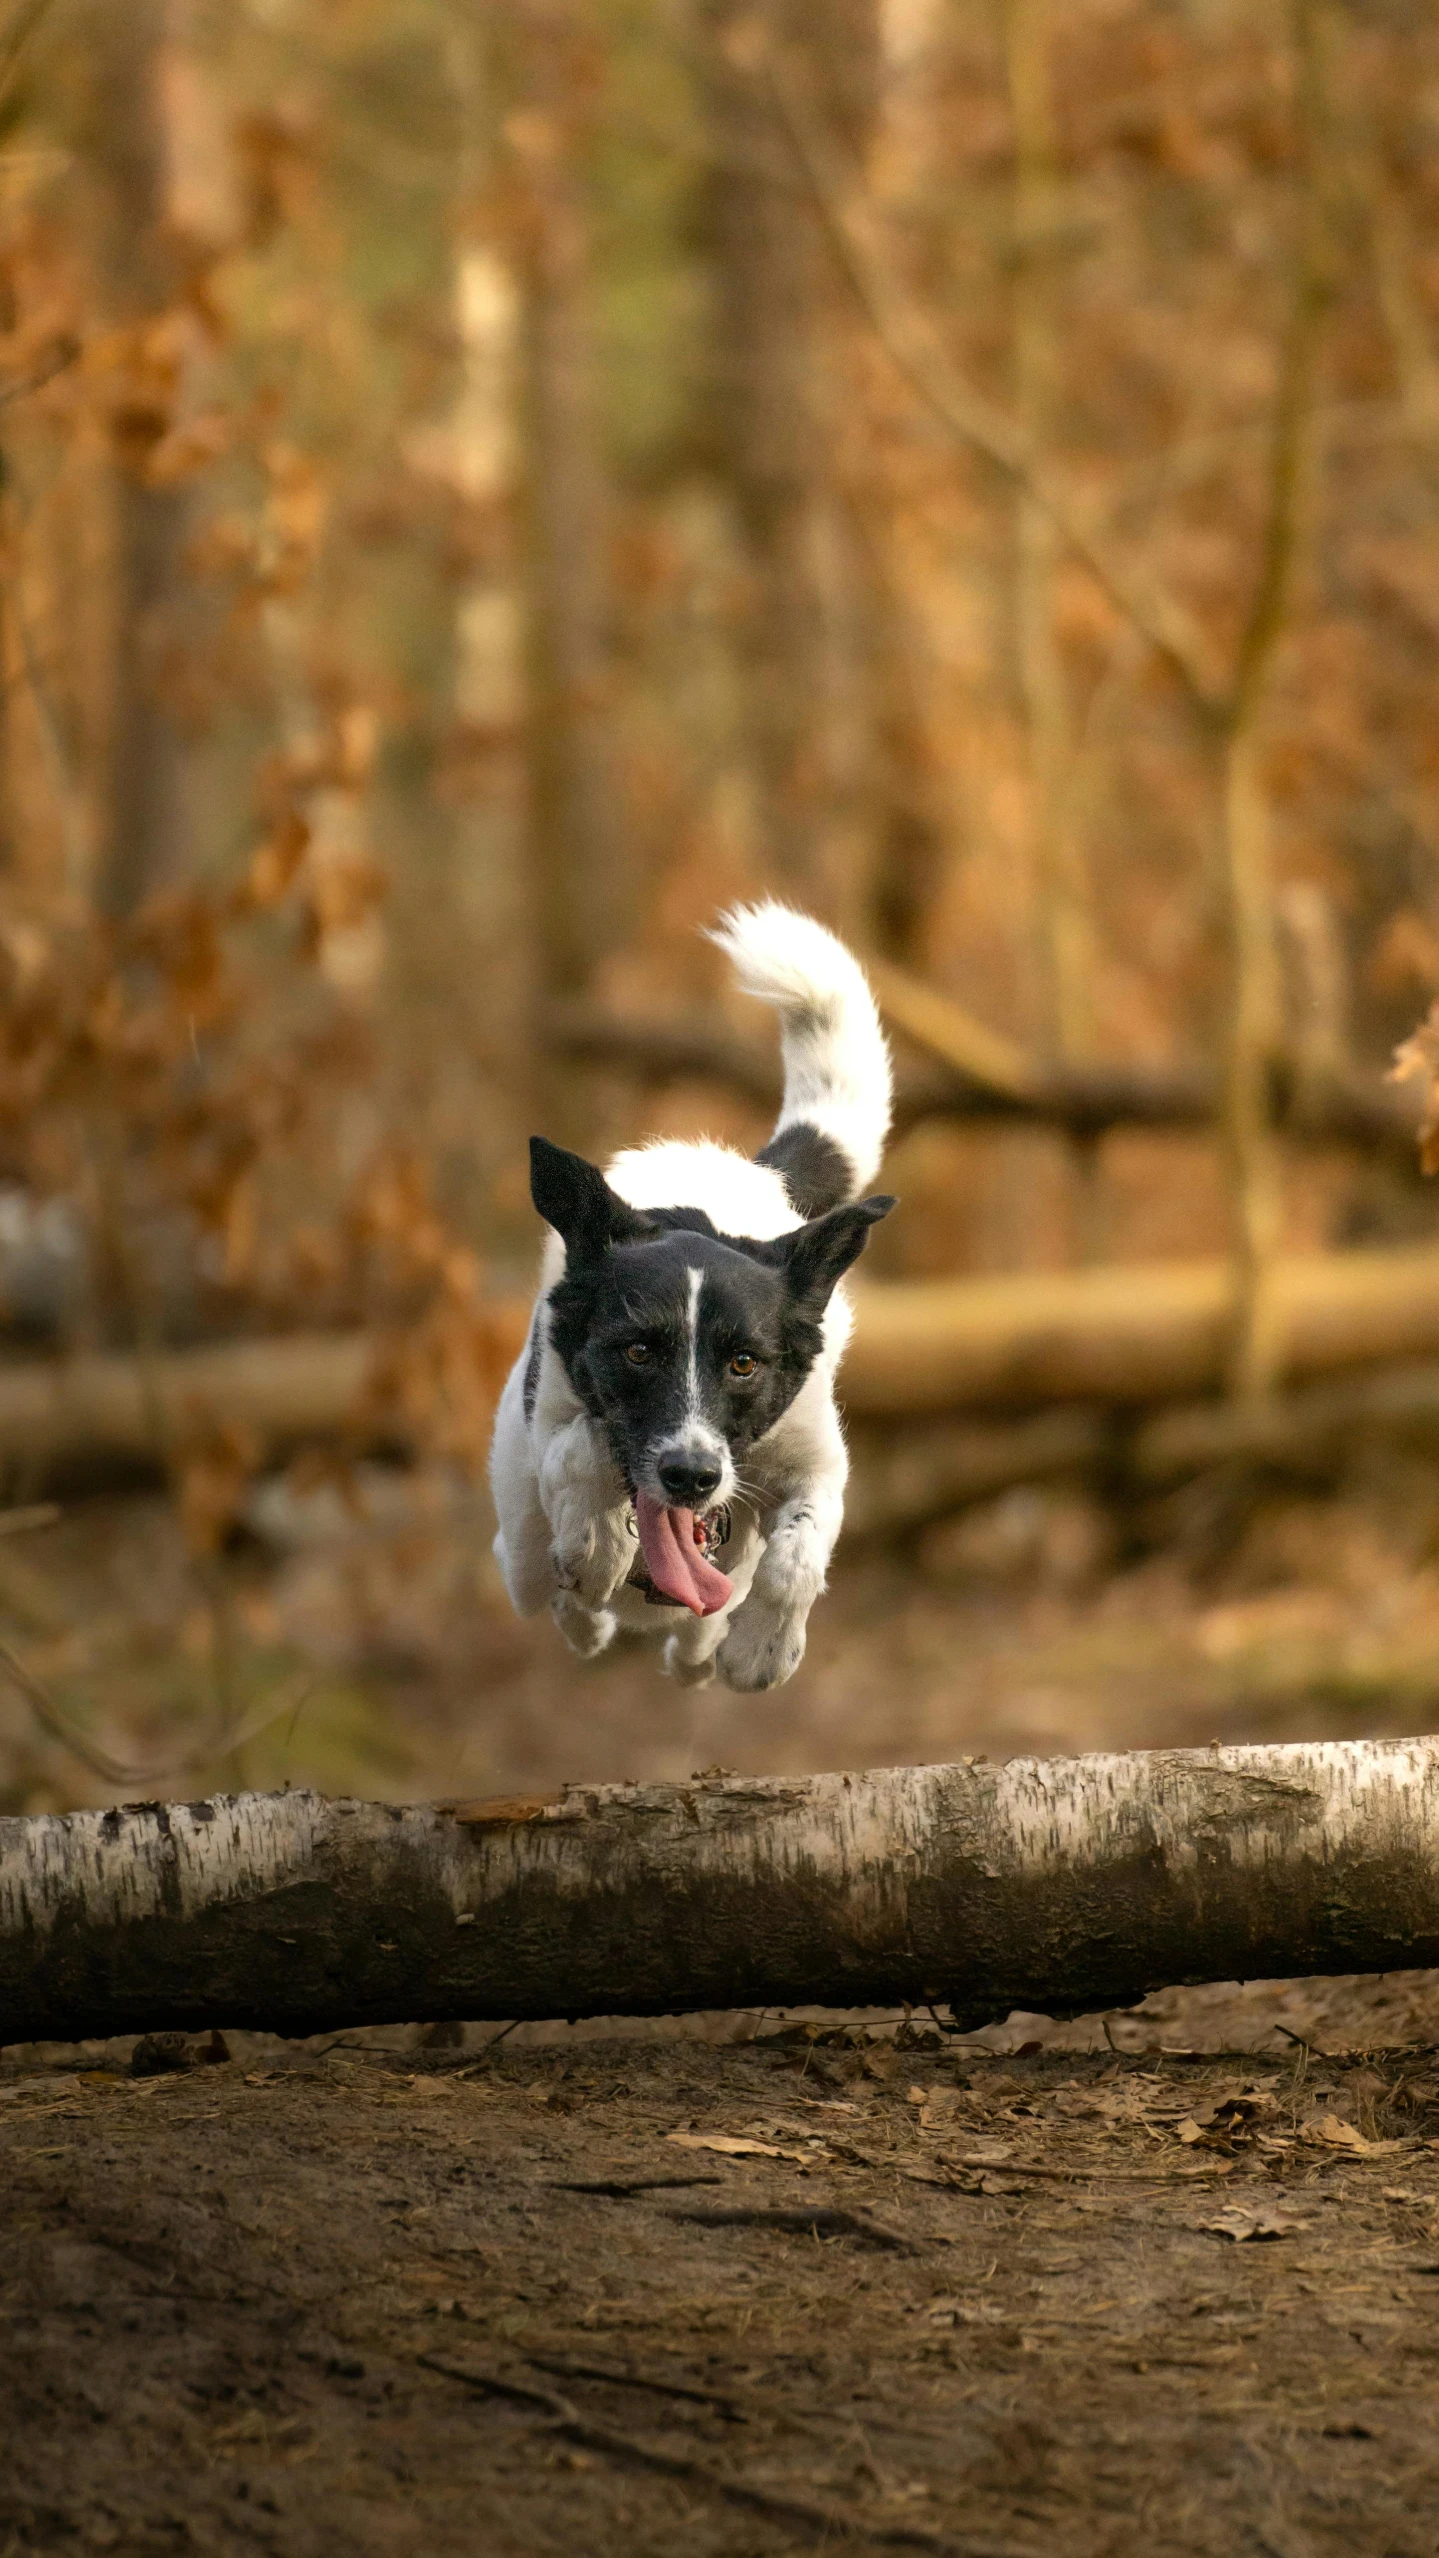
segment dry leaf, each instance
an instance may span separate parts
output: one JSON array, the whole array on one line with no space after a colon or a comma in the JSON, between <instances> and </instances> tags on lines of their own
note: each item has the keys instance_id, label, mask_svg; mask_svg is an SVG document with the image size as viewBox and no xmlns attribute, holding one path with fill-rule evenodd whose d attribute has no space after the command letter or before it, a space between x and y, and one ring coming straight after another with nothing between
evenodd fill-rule
<instances>
[{"instance_id":1,"label":"dry leaf","mask_svg":"<svg viewBox=\"0 0 1439 2558\"><path fill-rule=\"evenodd\" d=\"M1407 1039L1396 1047L1387 1080L1394 1082L1416 1079L1424 1086L1419 1138L1421 1168L1426 1175L1439 1171L1439 999L1434 1001L1425 1019Z\"/></svg>"},{"instance_id":2,"label":"dry leaf","mask_svg":"<svg viewBox=\"0 0 1439 2558\"><path fill-rule=\"evenodd\" d=\"M756 2156L786 2159L809 2164L806 2152L753 2138L718 2134L698 2134L683 2132L673 2132L665 2137L671 2142L688 2148L739 2157Z\"/></svg>"},{"instance_id":3,"label":"dry leaf","mask_svg":"<svg viewBox=\"0 0 1439 2558\"><path fill-rule=\"evenodd\" d=\"M1214 2219L1200 2225L1202 2229L1215 2233L1236 2243L1280 2240L1291 2235L1304 2224L1279 2211L1260 2209L1247 2210L1236 2205Z\"/></svg>"},{"instance_id":4,"label":"dry leaf","mask_svg":"<svg viewBox=\"0 0 1439 2558\"><path fill-rule=\"evenodd\" d=\"M1331 2112L1307 2128L1304 2136L1307 2140L1357 2156L1375 2156L1395 2152L1405 2145L1399 2140L1372 2141L1365 2137L1355 2125Z\"/></svg>"}]
</instances>

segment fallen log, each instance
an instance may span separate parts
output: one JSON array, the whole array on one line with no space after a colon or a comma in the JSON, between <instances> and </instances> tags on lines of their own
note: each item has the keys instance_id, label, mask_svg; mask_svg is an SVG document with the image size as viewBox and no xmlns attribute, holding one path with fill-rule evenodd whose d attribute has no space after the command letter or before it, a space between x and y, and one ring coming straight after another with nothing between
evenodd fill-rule
<instances>
[{"instance_id":1,"label":"fallen log","mask_svg":"<svg viewBox=\"0 0 1439 2558\"><path fill-rule=\"evenodd\" d=\"M64 1484L113 1467L150 1472L164 1466L167 1454L217 1425L238 1426L266 1456L361 1425L378 1337L362 1330L259 1338L135 1355L107 1352L0 1364L0 1466L28 1487ZM487 1310L499 1337L516 1356L524 1339L530 1308L519 1301L495 1300ZM403 1426L373 1415L367 1437L403 1442Z\"/></svg>"},{"instance_id":2,"label":"fallen log","mask_svg":"<svg viewBox=\"0 0 1439 2558\"><path fill-rule=\"evenodd\" d=\"M1224 1376L1235 1312L1230 1265L1218 1261L1100 1266L1059 1273L1021 1273L986 1279L890 1283L855 1289L857 1321L840 1382L846 1407L862 1415L1071 1402L1135 1406L1212 1392ZM1439 1249L1429 1247L1288 1257L1275 1263L1271 1276L1283 1378L1299 1379L1330 1371L1439 1352Z\"/></svg>"},{"instance_id":3,"label":"fallen log","mask_svg":"<svg viewBox=\"0 0 1439 2558\"><path fill-rule=\"evenodd\" d=\"M157 1467L168 1447L196 1428L220 1421L241 1425L266 1448L284 1448L309 1437L331 1435L359 1405L375 1350L371 1336L355 1331L265 1338L148 1354L94 1353L0 1365L0 1460L31 1484L62 1480L76 1468L90 1466Z\"/></svg>"},{"instance_id":4,"label":"fallen log","mask_svg":"<svg viewBox=\"0 0 1439 2558\"><path fill-rule=\"evenodd\" d=\"M1051 1125L1086 1139L1123 1125L1193 1131L1218 1124L1220 1079L1203 1063L1044 1062L1021 1078L995 1070L981 1072L978 1056L968 1069L939 1059L897 1063L893 1121L899 1134L930 1118ZM604 1007L578 1002L551 1007L543 1024L547 1044L560 1056L662 1082L691 1077L725 1084L766 1112L776 1107L780 1093L779 1062L769 1048L731 1030L720 1017L614 1014ZM1274 1073L1271 1101L1276 1126L1300 1143L1354 1146L1393 1157L1411 1177L1417 1175L1418 1108L1412 1096L1356 1072L1331 1071L1321 1079L1282 1065Z\"/></svg>"},{"instance_id":5,"label":"fallen log","mask_svg":"<svg viewBox=\"0 0 1439 2558\"><path fill-rule=\"evenodd\" d=\"M1110 1414L1070 1406L997 1423L958 1418L917 1422L898 1431L873 1424L850 1433L851 1472L845 1500L844 1533L847 1539L891 1536L1014 1486L1093 1474L1114 1464L1119 1442Z\"/></svg>"},{"instance_id":6,"label":"fallen log","mask_svg":"<svg viewBox=\"0 0 1439 2558\"><path fill-rule=\"evenodd\" d=\"M861 1419L1060 1405L1132 1408L1212 1393L1222 1382L1233 1311L1230 1268L1222 1261L1100 1266L1077 1271L873 1285L856 1290L856 1327L840 1381L847 1410ZM0 1464L29 1489L63 1482L108 1465L155 1467L169 1440L217 1423L239 1423L269 1454L352 1426L360 1415L375 1342L361 1331L260 1339L132 1357L108 1353L0 1365ZM1439 1247L1298 1257L1275 1264L1273 1286L1286 1346L1284 1373L1293 1380L1439 1354ZM1071 1470L1106 1434L1092 1418L1025 1423L1030 1439L986 1445L981 1437L944 1458L957 1502L1016 1479ZM525 1301L494 1301L489 1314L518 1353L529 1314ZM927 1456L896 1454L896 1472L924 1473Z\"/></svg>"},{"instance_id":7,"label":"fallen log","mask_svg":"<svg viewBox=\"0 0 1439 2558\"><path fill-rule=\"evenodd\" d=\"M1111 1496L1133 1498L1224 1467L1330 1486L1360 1446L1405 1446L1432 1458L1439 1453L1439 1363L1425 1362L1369 1370L1293 1390L1256 1405L1214 1398L1136 1413L1081 1405L1061 1406L1018 1418L918 1417L899 1430L876 1420L850 1428L851 1472L843 1523L847 1540L891 1537L1018 1485L1089 1479Z\"/></svg>"},{"instance_id":8,"label":"fallen log","mask_svg":"<svg viewBox=\"0 0 1439 2558\"><path fill-rule=\"evenodd\" d=\"M1154 1412L1143 1419L1119 1452L1119 1463L1136 1486L1157 1488L1221 1466L1242 1466L1290 1476L1328 1480L1363 1441L1399 1442L1433 1456L1439 1448L1439 1365L1408 1364L1313 1385L1255 1406L1215 1401Z\"/></svg>"},{"instance_id":9,"label":"fallen log","mask_svg":"<svg viewBox=\"0 0 1439 2558\"><path fill-rule=\"evenodd\" d=\"M554 1796L435 1806L331 1801L305 1791L0 1820L0 2042L234 2025L299 2035L368 2022L667 2013L710 2008L946 2002L969 2029L1015 2008L1070 2014L1132 2003L1161 1985L1439 1966L1439 1741L1418 1739L1033 1759L769 1779L716 1776L681 1784L572 1787Z\"/></svg>"}]
</instances>

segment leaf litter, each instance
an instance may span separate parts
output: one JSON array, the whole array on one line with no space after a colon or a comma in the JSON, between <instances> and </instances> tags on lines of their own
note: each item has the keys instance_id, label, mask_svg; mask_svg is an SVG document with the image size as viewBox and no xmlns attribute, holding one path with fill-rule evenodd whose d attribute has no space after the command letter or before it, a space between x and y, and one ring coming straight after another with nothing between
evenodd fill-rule
<instances>
[{"instance_id":1,"label":"leaf litter","mask_svg":"<svg viewBox=\"0 0 1439 2558\"><path fill-rule=\"evenodd\" d=\"M261 2071L230 2061L140 2107L128 2081L26 2065L27 2100L76 2114L44 2151L26 2144L27 2106L0 2107L0 2162L13 2232L0 2327L0 2547L156 2541L181 2498L196 2539L216 2546L272 2498L287 2548L342 2544L366 2553L401 2462L406 2506L434 2558L468 2558L478 2496L497 2558L562 2544L604 2558L671 2546L678 2491L694 2558L771 2557L810 2544L1108 2558L1117 2510L1144 2511L1149 2542L1217 2558L1263 2534L1277 2499L1316 2558L1354 2549L1356 2513L1377 2546L1408 2547L1439 2504L1430 2336L1439 2214L1438 2082L1425 2056L1303 2059L1275 2073L1197 2058L1134 2062L1043 2051L1004 2066L935 2045L920 2080L864 2048L625 2046L414 2061L355 2048L325 2066L277 2046ZM1205 2445L1238 2421L1256 2459L1216 2469ZM1195 2211L1194 2174L1227 2182L1223 2207ZM154 2409L189 2407L183 2460ZM104 2421L75 2432L75 2372Z\"/></svg>"}]
</instances>

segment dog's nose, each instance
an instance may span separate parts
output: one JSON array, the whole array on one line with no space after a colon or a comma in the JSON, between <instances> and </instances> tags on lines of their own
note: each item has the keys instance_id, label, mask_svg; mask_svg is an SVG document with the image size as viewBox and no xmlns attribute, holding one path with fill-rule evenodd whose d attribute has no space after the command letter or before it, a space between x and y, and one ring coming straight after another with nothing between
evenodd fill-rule
<instances>
[{"instance_id":1,"label":"dog's nose","mask_svg":"<svg viewBox=\"0 0 1439 2558\"><path fill-rule=\"evenodd\" d=\"M673 1503L691 1509L699 1509L716 1491L721 1480L721 1466L710 1457L676 1454L663 1459L656 1467L660 1484Z\"/></svg>"}]
</instances>

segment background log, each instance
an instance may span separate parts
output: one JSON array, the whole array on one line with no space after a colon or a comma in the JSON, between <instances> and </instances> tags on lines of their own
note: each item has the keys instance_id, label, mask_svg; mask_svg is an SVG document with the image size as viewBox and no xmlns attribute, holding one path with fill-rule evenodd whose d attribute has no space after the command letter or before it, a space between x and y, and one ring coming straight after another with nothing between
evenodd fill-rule
<instances>
[{"instance_id":1,"label":"background log","mask_svg":"<svg viewBox=\"0 0 1439 2558\"><path fill-rule=\"evenodd\" d=\"M957 1407L1010 1407L1076 1400L1134 1405L1209 1392L1221 1382L1233 1319L1233 1274L1227 1263L1212 1262L1105 1265L1062 1273L1009 1274L991 1279L897 1283L856 1289L857 1323L842 1375L842 1399L855 1413L895 1415ZM1271 1281L1283 1374L1295 1379L1382 1360L1418 1357L1439 1351L1439 1250L1423 1248L1290 1257L1274 1263Z\"/></svg>"},{"instance_id":2,"label":"background log","mask_svg":"<svg viewBox=\"0 0 1439 2558\"><path fill-rule=\"evenodd\" d=\"M1439 1966L1439 1741L1415 1740L1158 1752L769 1779L707 1778L684 1785L573 1787L558 1797L453 1806L382 1806L293 1793L0 1820L0 2041L233 2025L300 2034L364 2022L660 2013L733 2006L860 2005L946 1999L967 2028L1020 2007L1064 2014L1129 2003L1164 1984Z\"/></svg>"},{"instance_id":3,"label":"background log","mask_svg":"<svg viewBox=\"0 0 1439 2558\"><path fill-rule=\"evenodd\" d=\"M998 1438L978 1426L963 1440L908 1441L885 1462L893 1481L874 1498L896 1523L1019 1481L1079 1468L1102 1454L1106 1435L1094 1412L1209 1394L1220 1384L1232 1302L1229 1267L1215 1263L1105 1265L1077 1271L936 1282L886 1283L856 1290L857 1322L841 1379L844 1403L859 1420L1081 1403L1090 1414L1032 1418ZM154 1466L163 1456L162 1440L214 1422L241 1423L269 1453L353 1427L361 1413L375 1342L356 1332L284 1336L134 1357L110 1353L0 1366L0 1460L24 1490L75 1480L109 1465ZM1277 1264L1274 1279L1290 1376L1296 1380L1439 1354L1439 1249L1297 1257ZM1154 1478L1187 1470L1177 1451L1191 1443L1199 1466L1264 1442L1272 1417L1237 1422L1201 1412L1185 1422L1171 1450L1140 1469ZM525 1301L495 1300L489 1313L519 1351L529 1313ZM1413 1374L1395 1389L1400 1403L1428 1394Z\"/></svg>"},{"instance_id":4,"label":"background log","mask_svg":"<svg viewBox=\"0 0 1439 2558\"><path fill-rule=\"evenodd\" d=\"M0 1368L0 1457L19 1478L36 1486L109 1466L150 1468L163 1463L166 1446L198 1424L220 1420L241 1424L268 1448L282 1448L312 1436L332 1435L359 1406L375 1350L366 1333L294 1334L135 1357L117 1353L84 1354L70 1359L28 1360Z\"/></svg>"},{"instance_id":5,"label":"background log","mask_svg":"<svg viewBox=\"0 0 1439 2558\"><path fill-rule=\"evenodd\" d=\"M1023 1078L981 1069L977 1048L967 1068L937 1060L896 1064L894 1120L898 1134L931 1117L1049 1124L1089 1138L1119 1126L1201 1130L1218 1122L1219 1084L1205 1064L1139 1064L1108 1060L1035 1064ZM776 1106L781 1088L773 1048L732 1031L720 1017L617 1014L600 1005L576 1001L549 1006L542 1027L547 1043L559 1056L662 1082L684 1078L720 1081L766 1111ZM1271 1100L1275 1123L1285 1134L1306 1144L1346 1145L1384 1154L1416 1177L1418 1112L1412 1094L1355 1071L1333 1068L1324 1077L1301 1073L1286 1062L1275 1071Z\"/></svg>"},{"instance_id":6,"label":"background log","mask_svg":"<svg viewBox=\"0 0 1439 2558\"><path fill-rule=\"evenodd\" d=\"M1087 1479L1112 1496L1134 1498L1219 1469L1246 1471L1314 1486L1330 1486L1361 1447L1405 1447L1433 1458L1439 1453L1439 1365L1429 1361L1381 1368L1307 1386L1256 1405L1217 1398L1163 1407L1138 1415L1076 1404L1015 1418L917 1417L900 1429L878 1420L851 1427L852 1470L845 1511L846 1538L888 1538L1017 1485Z\"/></svg>"},{"instance_id":7,"label":"background log","mask_svg":"<svg viewBox=\"0 0 1439 2558\"><path fill-rule=\"evenodd\" d=\"M846 1497L844 1529L846 1538L889 1537L1011 1487L1089 1475L1115 1466L1123 1453L1120 1436L1109 1413L1070 1406L1008 1420L988 1421L952 1416L933 1421L918 1420L898 1430L876 1422L850 1431L851 1474ZM1435 1380L1435 1401L1439 1404L1439 1377Z\"/></svg>"}]
</instances>

